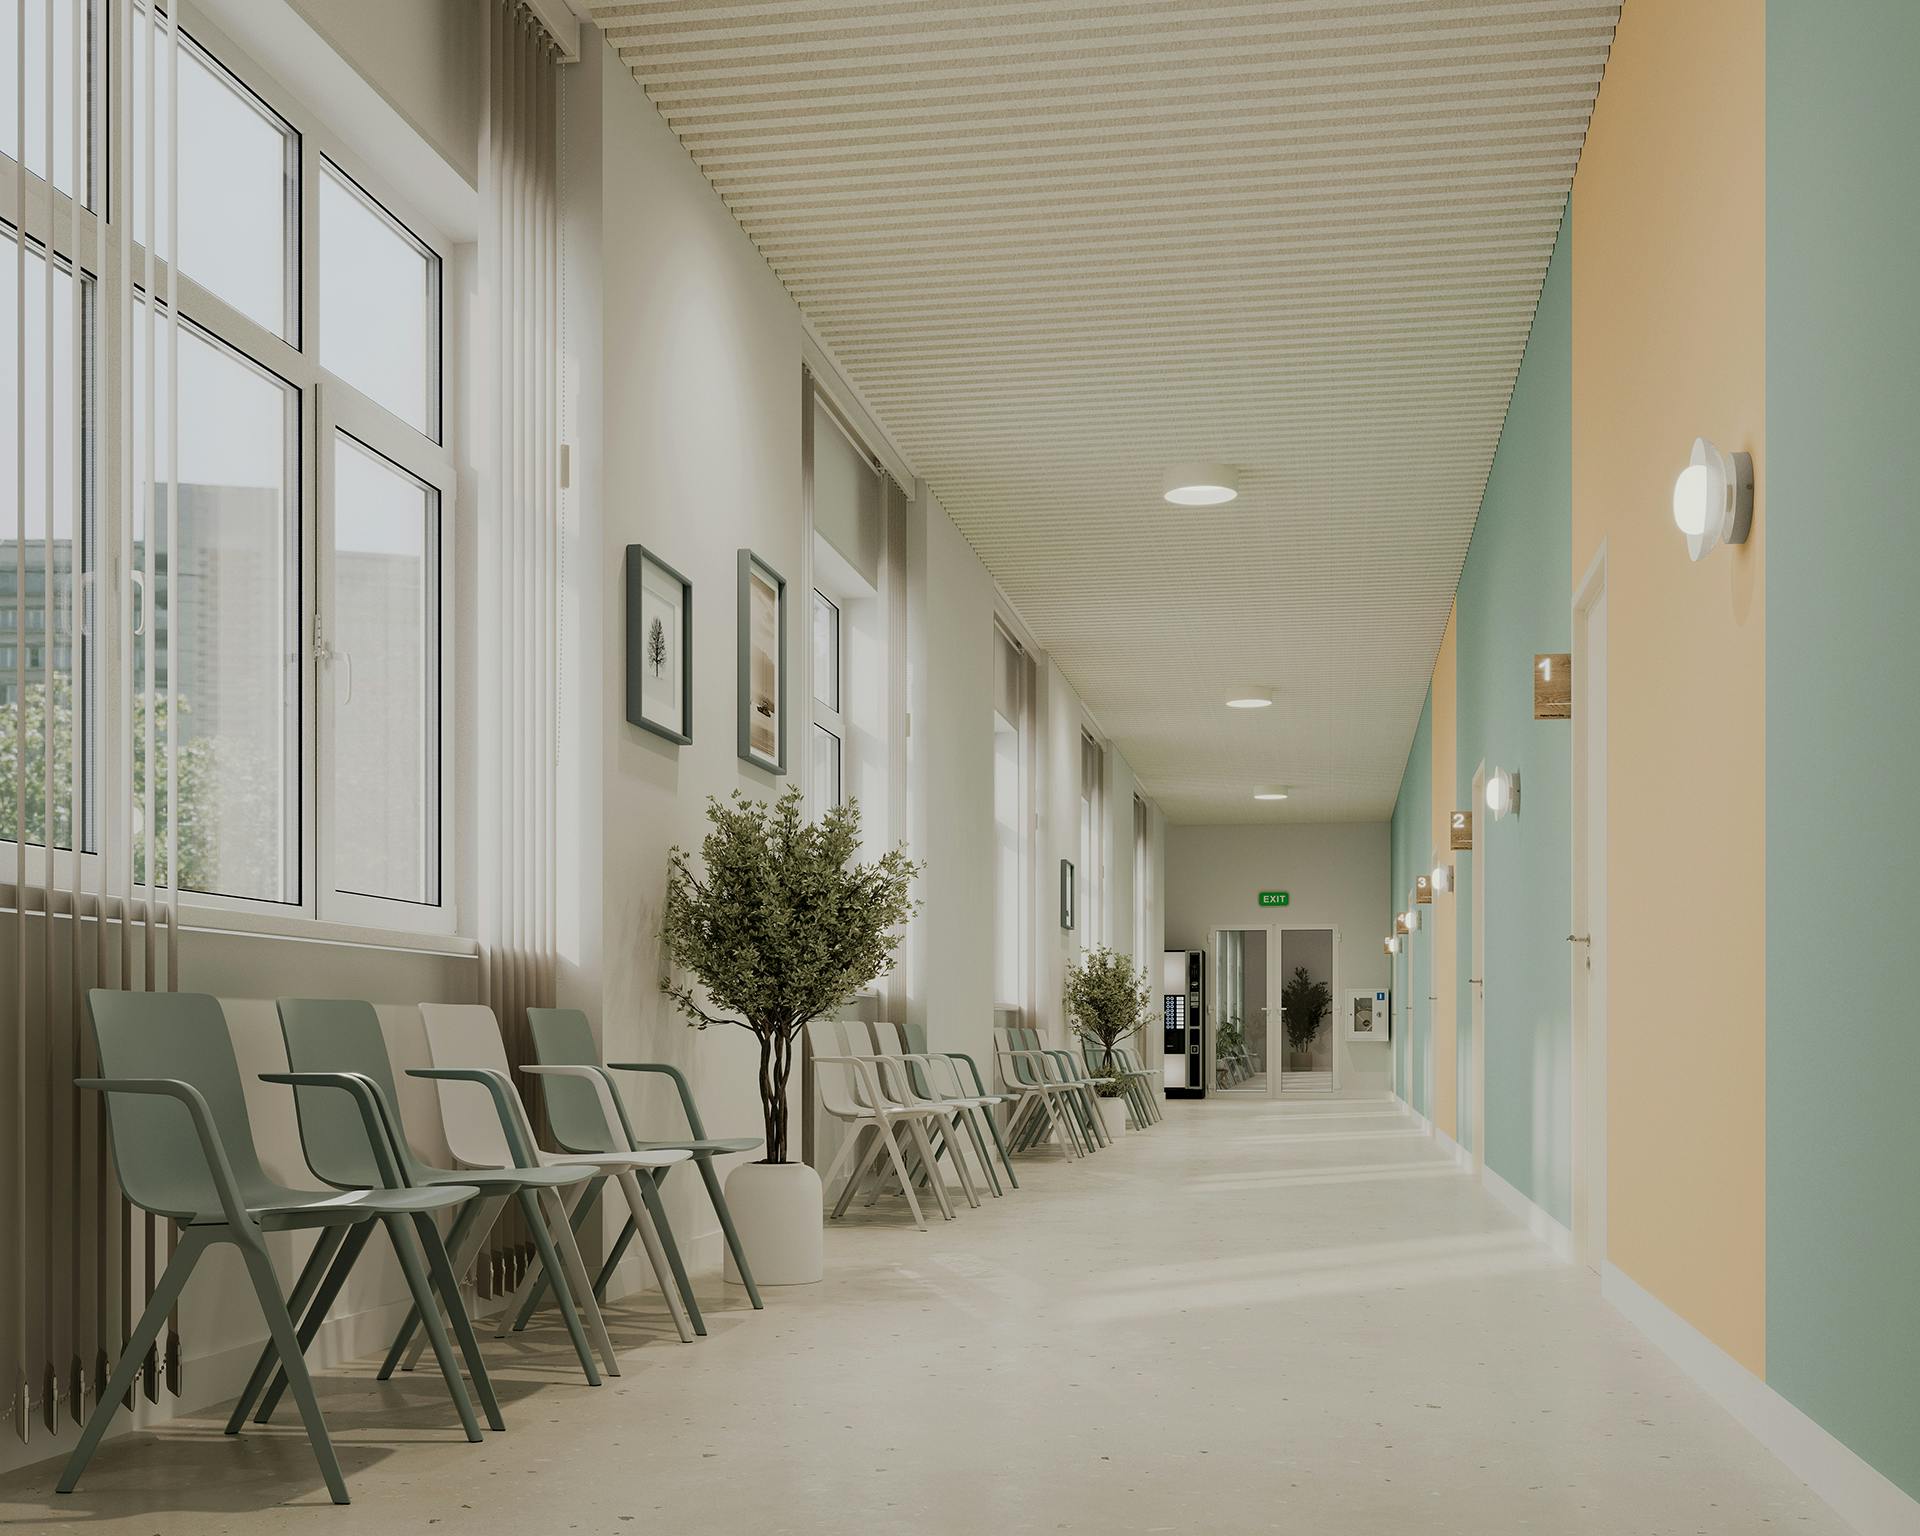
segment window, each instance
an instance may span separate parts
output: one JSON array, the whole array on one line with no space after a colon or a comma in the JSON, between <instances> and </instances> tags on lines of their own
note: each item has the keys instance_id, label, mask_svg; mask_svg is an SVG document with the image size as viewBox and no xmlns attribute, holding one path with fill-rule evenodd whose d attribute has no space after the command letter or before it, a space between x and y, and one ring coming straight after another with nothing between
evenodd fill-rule
<instances>
[{"instance_id":1,"label":"window","mask_svg":"<svg viewBox=\"0 0 1920 1536\"><path fill-rule=\"evenodd\" d=\"M51 780L57 787L51 809L53 847L73 848L74 771L89 764L96 739L84 701L88 696L88 674L73 667L75 597L91 573L92 488L80 449L93 402L83 363L91 349L93 310L90 279L80 284L80 315L75 314L75 285L71 268L29 242L21 273L21 245L10 229L0 225L0 359L13 364L23 346L28 389L25 401L25 461L22 465L17 366L0 367L0 497L12 504L24 469L24 543L17 543L20 524L11 512L0 523L0 632L27 635L29 644L0 647L0 755L10 759L17 745L22 708L28 717L28 784L41 783L48 739L52 742ZM48 809L44 795L29 792L25 807L25 838L43 847L48 841ZM0 793L0 839L16 837L14 798ZM76 422L75 322L81 327L80 421ZM54 666L49 672L44 636L55 636ZM24 276L24 313L16 300Z\"/></svg>"},{"instance_id":2,"label":"window","mask_svg":"<svg viewBox=\"0 0 1920 1536\"><path fill-rule=\"evenodd\" d=\"M993 719L995 848L994 881L994 973L996 1006L1005 1009L1023 1009L1026 995L1025 970L1026 894L1030 888L1027 857L1026 775L1027 657L1019 645L997 623L994 628L995 690Z\"/></svg>"},{"instance_id":3,"label":"window","mask_svg":"<svg viewBox=\"0 0 1920 1536\"><path fill-rule=\"evenodd\" d=\"M178 259L182 273L273 334L298 345L299 137L291 126L181 31L179 46L178 133ZM172 260L175 249L167 142L171 94L168 87L169 43L164 11L148 26L137 27L132 71L132 240L144 247L151 229L155 259ZM153 78L154 168L151 203L146 171L148 70Z\"/></svg>"},{"instance_id":4,"label":"window","mask_svg":"<svg viewBox=\"0 0 1920 1536\"><path fill-rule=\"evenodd\" d=\"M1136 967L1150 966L1160 946L1148 929L1153 905L1150 815L1145 801L1136 794L1133 799L1134 960Z\"/></svg>"},{"instance_id":5,"label":"window","mask_svg":"<svg viewBox=\"0 0 1920 1536\"><path fill-rule=\"evenodd\" d=\"M1090 734L1081 733L1081 781L1078 876L1079 940L1083 948L1105 942L1102 857L1104 840L1104 751Z\"/></svg>"},{"instance_id":6,"label":"window","mask_svg":"<svg viewBox=\"0 0 1920 1536\"><path fill-rule=\"evenodd\" d=\"M807 392L803 430L804 474L813 527L810 667L812 711L809 794L817 813L852 800L860 807L864 848L869 853L888 846L894 747L889 632L891 564L887 476L824 394L816 388Z\"/></svg>"},{"instance_id":7,"label":"window","mask_svg":"<svg viewBox=\"0 0 1920 1536\"><path fill-rule=\"evenodd\" d=\"M812 684L814 711L811 790L819 809L838 807L843 796L842 763L844 724L841 719L841 615L839 606L817 589L813 595L812 622Z\"/></svg>"},{"instance_id":8,"label":"window","mask_svg":"<svg viewBox=\"0 0 1920 1536\"><path fill-rule=\"evenodd\" d=\"M53 842L68 847L76 799L84 848L130 849L135 883L170 882L202 907L251 905L366 925L451 931L445 828L450 811L452 451L441 439L442 259L435 239L351 166L325 129L243 57L215 54L156 8L54 0L52 58L42 39L48 0L27 0L25 66L16 73L19 0L0 1L0 154L18 161L16 78L27 81L25 160L89 202L107 157L95 154L91 80L73 81L72 59L103 72L131 17L132 47L112 72L125 85L101 144L128 142L124 210L32 212L31 234L51 227L52 252L27 244L25 332L16 336L13 304L0 304L0 474L26 473L31 510L52 506L52 530L30 522L24 547L0 527L0 731L21 706L55 716L54 731L29 730L56 783L78 779L78 794L55 797ZM126 242L131 258L105 293L79 265ZM131 671L95 664L94 636L131 637ZM0 224L0 292L19 281L19 242ZM28 378L26 463L17 462L15 370ZM29 796L28 837L46 836L44 808ZM0 797L0 836L12 837L12 797ZM43 123L50 90L55 122L51 147Z\"/></svg>"},{"instance_id":9,"label":"window","mask_svg":"<svg viewBox=\"0 0 1920 1536\"><path fill-rule=\"evenodd\" d=\"M319 183L320 364L426 436L439 438L439 263L425 246L330 162L323 162Z\"/></svg>"}]
</instances>

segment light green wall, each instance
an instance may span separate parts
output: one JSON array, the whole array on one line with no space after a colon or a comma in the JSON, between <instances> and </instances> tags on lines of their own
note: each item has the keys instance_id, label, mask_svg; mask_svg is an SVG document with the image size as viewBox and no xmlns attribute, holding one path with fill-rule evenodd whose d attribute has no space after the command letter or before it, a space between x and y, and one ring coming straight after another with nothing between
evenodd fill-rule
<instances>
[{"instance_id":1,"label":"light green wall","mask_svg":"<svg viewBox=\"0 0 1920 1536\"><path fill-rule=\"evenodd\" d=\"M1920 749L1920 693L1911 670L1920 647L1920 515L1920 298L1914 273L1920 221L1909 158L1920 137L1920 7L1909 0L1770 0L1767 12L1767 748L1767 1344L1769 1384L1912 1495L1920 1495L1920 1442L1913 1403L1920 1357L1914 1298L1920 1267L1920 1024L1916 1024L1910 917L1920 841L1914 808Z\"/></svg>"},{"instance_id":2,"label":"light green wall","mask_svg":"<svg viewBox=\"0 0 1920 1536\"><path fill-rule=\"evenodd\" d=\"M1431 821L1432 695L1429 689L1410 750L1392 820L1392 876L1389 913L1382 933L1393 932L1393 915L1407 908L1414 876L1430 868ZM1395 1006L1394 1047L1398 1092L1419 1114L1430 1115L1430 1086L1425 1058L1426 1038L1430 1027L1428 993L1431 989L1431 925L1403 939L1394 967Z\"/></svg>"},{"instance_id":3,"label":"light green wall","mask_svg":"<svg viewBox=\"0 0 1920 1536\"><path fill-rule=\"evenodd\" d=\"M1571 731L1567 723L1531 719L1531 660L1536 652L1570 649L1571 471L1571 301L1569 235L1565 225L1550 264L1459 586L1456 611L1457 777L1463 802L1480 763L1521 773L1522 814L1495 825L1476 807L1476 837L1491 862L1487 920L1487 1162L1493 1171L1564 1223L1570 1220L1571 996L1566 946L1571 900ZM1460 1144L1470 1146L1477 1114L1472 1069L1473 890L1480 854L1457 854L1455 908ZM1425 714L1394 813L1395 895L1400 900L1431 839L1430 718ZM1431 930L1414 945L1414 991L1424 1014ZM1425 1112L1423 1075L1415 1073L1415 1107Z\"/></svg>"}]
</instances>

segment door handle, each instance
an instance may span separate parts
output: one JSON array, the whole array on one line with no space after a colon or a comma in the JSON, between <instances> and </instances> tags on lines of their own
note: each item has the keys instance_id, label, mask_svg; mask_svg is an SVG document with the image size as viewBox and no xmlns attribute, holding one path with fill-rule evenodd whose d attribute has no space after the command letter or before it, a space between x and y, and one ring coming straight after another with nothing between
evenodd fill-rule
<instances>
[{"instance_id":1,"label":"door handle","mask_svg":"<svg viewBox=\"0 0 1920 1536\"><path fill-rule=\"evenodd\" d=\"M1577 943L1590 945L1592 941L1590 935L1582 935L1568 934L1567 941L1571 943Z\"/></svg>"},{"instance_id":2,"label":"door handle","mask_svg":"<svg viewBox=\"0 0 1920 1536\"><path fill-rule=\"evenodd\" d=\"M1468 984L1477 986L1484 985L1483 978L1473 977L1467 978Z\"/></svg>"}]
</instances>

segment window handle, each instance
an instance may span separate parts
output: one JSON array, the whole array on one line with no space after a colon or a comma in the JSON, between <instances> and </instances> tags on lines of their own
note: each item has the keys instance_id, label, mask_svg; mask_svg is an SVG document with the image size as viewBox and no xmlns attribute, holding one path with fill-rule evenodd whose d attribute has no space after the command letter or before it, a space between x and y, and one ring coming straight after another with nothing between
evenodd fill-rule
<instances>
[{"instance_id":1,"label":"window handle","mask_svg":"<svg viewBox=\"0 0 1920 1536\"><path fill-rule=\"evenodd\" d=\"M353 660L350 652L342 651L337 654L337 659L344 663L346 669L345 690L341 703L348 704L352 702L354 687L354 677Z\"/></svg>"},{"instance_id":2,"label":"window handle","mask_svg":"<svg viewBox=\"0 0 1920 1536\"><path fill-rule=\"evenodd\" d=\"M137 616L131 634L136 638L145 635L147 617L145 597L144 574L137 570L130 573L131 595L136 601L135 605Z\"/></svg>"}]
</instances>

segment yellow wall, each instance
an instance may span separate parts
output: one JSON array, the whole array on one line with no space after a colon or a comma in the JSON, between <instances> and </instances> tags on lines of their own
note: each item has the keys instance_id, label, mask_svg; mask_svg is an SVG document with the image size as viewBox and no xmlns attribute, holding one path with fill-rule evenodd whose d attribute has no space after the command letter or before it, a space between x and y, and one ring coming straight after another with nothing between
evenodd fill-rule
<instances>
[{"instance_id":1,"label":"yellow wall","mask_svg":"<svg viewBox=\"0 0 1920 1536\"><path fill-rule=\"evenodd\" d=\"M1572 581L1577 584L1604 543L1608 560L1609 656L1608 1259L1756 1374L1765 1370L1764 632L1764 29L1755 0L1631 1L1625 6L1572 193ZM1691 565L1669 515L1671 485L1697 434L1754 456L1759 501L1751 543Z\"/></svg>"},{"instance_id":2,"label":"yellow wall","mask_svg":"<svg viewBox=\"0 0 1920 1536\"><path fill-rule=\"evenodd\" d=\"M1431 926L1431 971L1433 1000L1426 1003L1432 1030L1431 1118L1438 1129L1450 1137L1459 1138L1457 1107L1456 994L1457 948L1455 925L1456 903L1451 896L1437 896L1426 913ZM1451 812L1458 807L1455 782L1457 775L1456 636L1454 615L1450 614L1432 676L1432 846L1435 852L1428 865L1452 861L1448 848Z\"/></svg>"}]
</instances>

